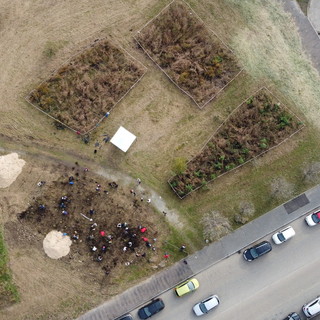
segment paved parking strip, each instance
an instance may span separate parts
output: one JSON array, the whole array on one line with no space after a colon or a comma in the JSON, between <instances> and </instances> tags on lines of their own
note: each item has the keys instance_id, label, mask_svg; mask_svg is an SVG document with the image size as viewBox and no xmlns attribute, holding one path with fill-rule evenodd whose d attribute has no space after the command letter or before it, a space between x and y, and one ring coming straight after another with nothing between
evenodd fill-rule
<instances>
[{"instance_id":1,"label":"paved parking strip","mask_svg":"<svg viewBox=\"0 0 320 320\"><path fill-rule=\"evenodd\" d=\"M291 14L298 29L300 35L303 48L306 53L310 58L314 66L320 74L320 40L318 35L316 31L311 24L308 18L304 14L301 10L296 0L281 0L283 4L285 10ZM316 10L312 15L314 20L320 19L320 10Z\"/></svg>"},{"instance_id":2,"label":"paved parking strip","mask_svg":"<svg viewBox=\"0 0 320 320\"><path fill-rule=\"evenodd\" d=\"M187 258L188 265L180 261L173 266L155 275L143 283L132 288L117 296L85 314L78 319L81 320L112 320L121 315L132 310L173 287L178 283L185 279L206 269L222 260L231 256L249 245L274 232L280 229L284 226L314 210L320 206L320 184L304 193L304 197L308 199L308 203L289 214L284 207L286 204L281 205L260 217L236 230L235 232L224 237L219 241L209 245Z\"/></svg>"}]
</instances>

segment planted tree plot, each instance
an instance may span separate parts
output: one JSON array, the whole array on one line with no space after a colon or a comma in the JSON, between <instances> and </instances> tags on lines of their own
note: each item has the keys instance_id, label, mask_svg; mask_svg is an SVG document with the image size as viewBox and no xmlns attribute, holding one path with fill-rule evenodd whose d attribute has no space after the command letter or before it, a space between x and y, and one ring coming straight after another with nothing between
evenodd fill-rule
<instances>
[{"instance_id":1,"label":"planted tree plot","mask_svg":"<svg viewBox=\"0 0 320 320\"><path fill-rule=\"evenodd\" d=\"M59 69L48 80L44 82L29 95L28 100L37 107L54 118L76 131L84 133L95 127L98 122L113 108L136 83L143 75L145 71L142 66L105 40L91 46L92 47L77 56Z\"/></svg>"},{"instance_id":2,"label":"planted tree plot","mask_svg":"<svg viewBox=\"0 0 320 320\"><path fill-rule=\"evenodd\" d=\"M146 53L175 84L184 92L191 97L200 108L204 106L222 90L240 71L234 56L231 51L227 48L217 36L207 30L203 23L198 19L193 11L183 1L175 1L168 6L156 17L152 20L141 30L137 34L136 39L138 43Z\"/></svg>"},{"instance_id":3,"label":"planted tree plot","mask_svg":"<svg viewBox=\"0 0 320 320\"><path fill-rule=\"evenodd\" d=\"M191 160L187 165L187 169L182 173L173 177L169 180L169 184L179 197L183 198L189 193L205 185L219 176L241 165L278 145L298 131L302 126L301 121L278 101L265 87L242 103L218 129L214 135L198 155Z\"/></svg>"}]
</instances>

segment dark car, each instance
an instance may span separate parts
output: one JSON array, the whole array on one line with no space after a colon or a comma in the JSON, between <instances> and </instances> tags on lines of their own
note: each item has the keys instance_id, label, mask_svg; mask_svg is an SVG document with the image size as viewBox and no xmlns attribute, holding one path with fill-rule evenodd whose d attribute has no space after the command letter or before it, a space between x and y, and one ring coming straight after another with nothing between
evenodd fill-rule
<instances>
[{"instance_id":1,"label":"dark car","mask_svg":"<svg viewBox=\"0 0 320 320\"><path fill-rule=\"evenodd\" d=\"M301 318L296 312L292 312L294 313L290 313L285 319L282 320L301 320Z\"/></svg>"},{"instance_id":2,"label":"dark car","mask_svg":"<svg viewBox=\"0 0 320 320\"><path fill-rule=\"evenodd\" d=\"M138 310L138 314L141 320L142 319L147 319L164 309L165 306L163 300L159 298L152 301L152 302L147 305L143 307Z\"/></svg>"},{"instance_id":3,"label":"dark car","mask_svg":"<svg viewBox=\"0 0 320 320\"><path fill-rule=\"evenodd\" d=\"M133 316L132 318L131 314L127 314L122 316L121 317L116 319L117 320L133 320Z\"/></svg>"},{"instance_id":4,"label":"dark car","mask_svg":"<svg viewBox=\"0 0 320 320\"><path fill-rule=\"evenodd\" d=\"M244 259L248 261L252 261L269 252L272 250L272 247L270 243L271 242L265 241L262 242L250 248L245 250L243 253Z\"/></svg>"}]
</instances>

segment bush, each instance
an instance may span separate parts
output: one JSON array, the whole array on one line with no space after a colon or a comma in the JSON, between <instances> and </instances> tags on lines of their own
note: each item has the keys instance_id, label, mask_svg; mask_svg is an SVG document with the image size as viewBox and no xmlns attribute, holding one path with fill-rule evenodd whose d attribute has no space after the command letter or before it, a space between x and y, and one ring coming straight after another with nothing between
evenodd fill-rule
<instances>
[{"instance_id":1,"label":"bush","mask_svg":"<svg viewBox=\"0 0 320 320\"><path fill-rule=\"evenodd\" d=\"M203 216L201 222L203 226L203 232L205 239L207 239L211 241L215 241L228 234L232 229L229 221L228 218L224 217L220 212L216 211L211 211Z\"/></svg>"},{"instance_id":2,"label":"bush","mask_svg":"<svg viewBox=\"0 0 320 320\"><path fill-rule=\"evenodd\" d=\"M182 158L175 158L174 161L172 169L174 173L178 175L183 173L186 170L187 166L186 159Z\"/></svg>"},{"instance_id":3,"label":"bush","mask_svg":"<svg viewBox=\"0 0 320 320\"><path fill-rule=\"evenodd\" d=\"M320 162L312 162L314 163L310 163L307 165L305 167L302 171L303 171L303 179L307 182L317 183L319 181L320 175Z\"/></svg>"},{"instance_id":4,"label":"bush","mask_svg":"<svg viewBox=\"0 0 320 320\"><path fill-rule=\"evenodd\" d=\"M292 184L287 181L284 177L280 177L273 179L270 186L271 192L271 197L276 199L279 200L283 200L292 197L294 193L294 188Z\"/></svg>"},{"instance_id":5,"label":"bush","mask_svg":"<svg viewBox=\"0 0 320 320\"><path fill-rule=\"evenodd\" d=\"M253 215L254 215L255 211L254 205L251 202L243 201L239 203L239 213L237 213L234 217L235 222L240 224L244 224L248 222Z\"/></svg>"}]
</instances>

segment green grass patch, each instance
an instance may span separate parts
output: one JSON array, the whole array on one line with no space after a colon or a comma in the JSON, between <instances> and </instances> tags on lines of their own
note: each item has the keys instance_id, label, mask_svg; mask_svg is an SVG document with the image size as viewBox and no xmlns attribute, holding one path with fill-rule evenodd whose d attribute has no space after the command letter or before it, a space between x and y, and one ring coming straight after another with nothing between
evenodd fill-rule
<instances>
[{"instance_id":1,"label":"green grass patch","mask_svg":"<svg viewBox=\"0 0 320 320\"><path fill-rule=\"evenodd\" d=\"M1 295L0 304L0 309L11 304L19 301L20 299L18 291L13 281L11 272L8 265L8 253L5 245L5 241L3 236L3 232L0 228L0 297Z\"/></svg>"},{"instance_id":2,"label":"green grass patch","mask_svg":"<svg viewBox=\"0 0 320 320\"><path fill-rule=\"evenodd\" d=\"M68 42L66 41L47 41L44 48L43 53L43 54L45 57L50 59L54 57L60 49L64 47Z\"/></svg>"}]
</instances>

